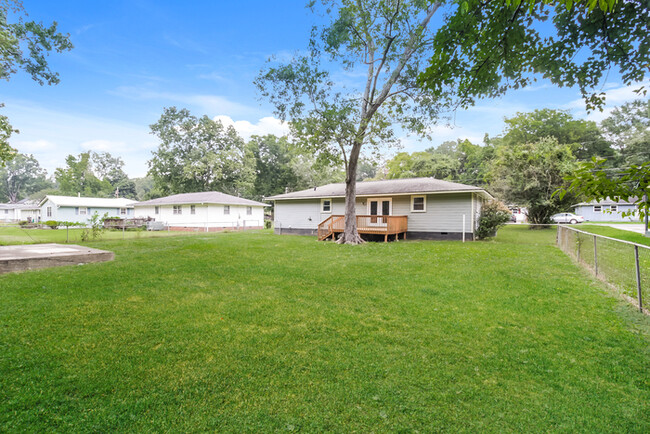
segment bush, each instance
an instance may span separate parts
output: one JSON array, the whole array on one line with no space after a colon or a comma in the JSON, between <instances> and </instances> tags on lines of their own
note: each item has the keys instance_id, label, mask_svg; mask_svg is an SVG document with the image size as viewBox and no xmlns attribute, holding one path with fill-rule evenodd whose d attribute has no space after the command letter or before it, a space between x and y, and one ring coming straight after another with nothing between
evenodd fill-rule
<instances>
[{"instance_id":1,"label":"bush","mask_svg":"<svg viewBox=\"0 0 650 434\"><path fill-rule=\"evenodd\" d=\"M96 212L95 212L88 222L89 227L86 227L82 232L80 236L82 241L90 241L100 239L102 235L105 230L104 226L104 222L108 217L108 212L101 216Z\"/></svg>"},{"instance_id":2,"label":"bush","mask_svg":"<svg viewBox=\"0 0 650 434\"><path fill-rule=\"evenodd\" d=\"M265 220L264 223L264 228L267 229L271 229L272 225L272 222L269 220Z\"/></svg>"},{"instance_id":3,"label":"bush","mask_svg":"<svg viewBox=\"0 0 650 434\"><path fill-rule=\"evenodd\" d=\"M479 218L479 223L476 235L478 239L483 239L495 236L498 229L511 219L511 213L503 203L499 201L493 200L483 205Z\"/></svg>"},{"instance_id":4,"label":"bush","mask_svg":"<svg viewBox=\"0 0 650 434\"><path fill-rule=\"evenodd\" d=\"M18 223L20 227L25 227L29 225L30 223L29 221L25 220L20 220L22 221L18 221L20 222Z\"/></svg>"},{"instance_id":5,"label":"bush","mask_svg":"<svg viewBox=\"0 0 650 434\"><path fill-rule=\"evenodd\" d=\"M48 220L50 221L46 221L44 224L52 229L57 229L59 225L59 222L52 220Z\"/></svg>"}]
</instances>

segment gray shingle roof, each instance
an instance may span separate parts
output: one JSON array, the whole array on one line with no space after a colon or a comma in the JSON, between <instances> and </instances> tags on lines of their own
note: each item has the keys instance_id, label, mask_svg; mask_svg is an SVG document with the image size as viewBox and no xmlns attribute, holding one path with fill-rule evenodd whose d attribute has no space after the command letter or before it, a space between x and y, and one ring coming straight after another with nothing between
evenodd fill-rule
<instances>
[{"instance_id":1,"label":"gray shingle roof","mask_svg":"<svg viewBox=\"0 0 650 434\"><path fill-rule=\"evenodd\" d=\"M169 196L136 203L137 208L141 206L162 205L187 204L216 204L237 205L260 206L268 206L270 205L238 197L219 192L213 191L211 192L202 192L179 194Z\"/></svg>"},{"instance_id":2,"label":"gray shingle roof","mask_svg":"<svg viewBox=\"0 0 650 434\"><path fill-rule=\"evenodd\" d=\"M357 182L357 196L365 196L395 194L440 193L465 192L476 192L484 194L488 199L492 197L483 188L431 178L408 178L402 179ZM269 200L345 197L345 183L335 183L300 191L277 195L267 198Z\"/></svg>"},{"instance_id":3,"label":"gray shingle roof","mask_svg":"<svg viewBox=\"0 0 650 434\"><path fill-rule=\"evenodd\" d=\"M587 202L581 202L572 206L582 206L603 205L632 205L636 203L638 199L637 197L631 197L626 200L621 199L617 200L614 200L608 197L604 200L598 201L594 200Z\"/></svg>"}]
</instances>

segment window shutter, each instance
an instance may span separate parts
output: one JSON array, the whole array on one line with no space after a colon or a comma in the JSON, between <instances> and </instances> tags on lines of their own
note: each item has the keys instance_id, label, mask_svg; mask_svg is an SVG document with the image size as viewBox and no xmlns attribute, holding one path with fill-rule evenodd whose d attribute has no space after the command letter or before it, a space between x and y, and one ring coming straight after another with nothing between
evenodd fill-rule
<instances>
[{"instance_id":1,"label":"window shutter","mask_svg":"<svg viewBox=\"0 0 650 434\"><path fill-rule=\"evenodd\" d=\"M79 215L79 207L75 207L75 214L78 215Z\"/></svg>"}]
</instances>

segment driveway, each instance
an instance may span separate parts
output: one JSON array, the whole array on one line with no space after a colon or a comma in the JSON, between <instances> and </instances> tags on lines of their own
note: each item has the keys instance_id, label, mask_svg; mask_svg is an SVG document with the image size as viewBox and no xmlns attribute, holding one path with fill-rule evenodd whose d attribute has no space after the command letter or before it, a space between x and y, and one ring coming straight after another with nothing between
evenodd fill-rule
<instances>
[{"instance_id":1,"label":"driveway","mask_svg":"<svg viewBox=\"0 0 650 434\"><path fill-rule=\"evenodd\" d=\"M617 229L630 231L638 233L642 235L644 235L645 231L645 225L641 223L642 224L622 224L609 223L605 224L600 224L602 225L611 227ZM587 224L595 224L591 222L590 222Z\"/></svg>"}]
</instances>

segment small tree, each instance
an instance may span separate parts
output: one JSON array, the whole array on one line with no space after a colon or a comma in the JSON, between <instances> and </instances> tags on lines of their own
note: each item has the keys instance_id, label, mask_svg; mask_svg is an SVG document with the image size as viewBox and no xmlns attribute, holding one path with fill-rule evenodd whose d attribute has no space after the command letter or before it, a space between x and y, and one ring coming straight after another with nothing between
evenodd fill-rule
<instances>
[{"instance_id":1,"label":"small tree","mask_svg":"<svg viewBox=\"0 0 650 434\"><path fill-rule=\"evenodd\" d=\"M510 220L511 214L507 207L502 202L494 200L483 205L480 214L478 222L478 227L476 231L476 235L479 240L489 237L496 236L497 230Z\"/></svg>"},{"instance_id":2,"label":"small tree","mask_svg":"<svg viewBox=\"0 0 650 434\"><path fill-rule=\"evenodd\" d=\"M86 241L100 239L103 234L105 230L104 225L104 220L108 218L108 212L101 216L96 212L90 217L87 227L82 231L81 236L81 241Z\"/></svg>"}]
</instances>

